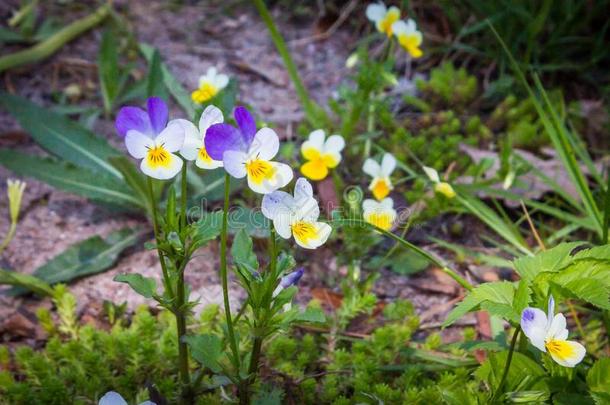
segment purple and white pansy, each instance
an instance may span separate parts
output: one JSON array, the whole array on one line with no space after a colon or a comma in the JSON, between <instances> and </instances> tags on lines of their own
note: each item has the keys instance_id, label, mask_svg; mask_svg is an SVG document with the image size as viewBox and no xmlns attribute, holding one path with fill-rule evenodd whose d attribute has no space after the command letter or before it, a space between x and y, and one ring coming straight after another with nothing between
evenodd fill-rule
<instances>
[{"instance_id":1,"label":"purple and white pansy","mask_svg":"<svg viewBox=\"0 0 610 405\"><path fill-rule=\"evenodd\" d=\"M247 177L248 185L253 191L263 194L267 194L287 185L293 179L293 172L289 165L272 161L279 151L279 139L276 133L272 129L265 127L257 131L255 120L245 107L237 107L234 112L234 117L238 127L223 123L219 123L209 126L204 141L204 146L211 159L222 161L225 169L230 175L236 178L242 178Z\"/></svg>"},{"instance_id":2,"label":"purple and white pansy","mask_svg":"<svg viewBox=\"0 0 610 405\"><path fill-rule=\"evenodd\" d=\"M297 284L302 277L304 273L304 268L300 268L286 275L281 278L279 283L271 296L275 297L283 290L289 287Z\"/></svg>"},{"instance_id":3,"label":"purple and white pansy","mask_svg":"<svg viewBox=\"0 0 610 405\"><path fill-rule=\"evenodd\" d=\"M524 333L535 347L544 352L548 352L554 361L565 367L573 367L582 361L586 353L585 347L578 342L567 340L568 336L568 330L566 327L566 318L562 313L554 314L555 301L551 295L548 302L548 307L546 315L541 309L530 307L523 310L521 318L521 326Z\"/></svg>"},{"instance_id":4,"label":"purple and white pansy","mask_svg":"<svg viewBox=\"0 0 610 405\"><path fill-rule=\"evenodd\" d=\"M180 149L180 153L186 160L195 161L195 165L200 168L209 170L218 168L223 166L223 161L212 159L207 152L204 143L207 130L213 125L223 123L224 119L222 111L216 107L210 104L203 112L199 121L199 128L189 121L184 119L180 119L176 120L182 125L185 131L185 138L183 147Z\"/></svg>"},{"instance_id":5,"label":"purple and white pansy","mask_svg":"<svg viewBox=\"0 0 610 405\"><path fill-rule=\"evenodd\" d=\"M181 171L183 164L183 160L173 153L179 151L184 144L185 134L183 126L176 120L168 122L168 107L162 99L156 97L152 97L147 100L147 111L133 106L123 107L119 112L115 124L118 134L125 138L125 145L130 155L137 159L142 159L140 166L142 172L153 178L162 180L171 179Z\"/></svg>"}]
</instances>

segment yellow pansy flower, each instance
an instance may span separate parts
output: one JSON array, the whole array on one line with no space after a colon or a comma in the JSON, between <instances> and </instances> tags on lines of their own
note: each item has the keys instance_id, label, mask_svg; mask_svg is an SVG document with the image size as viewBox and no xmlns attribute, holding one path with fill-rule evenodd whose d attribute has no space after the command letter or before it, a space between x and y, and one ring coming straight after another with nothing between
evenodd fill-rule
<instances>
[{"instance_id":1,"label":"yellow pansy flower","mask_svg":"<svg viewBox=\"0 0 610 405\"><path fill-rule=\"evenodd\" d=\"M390 178L390 176L396 166L396 158L391 154L385 153L380 164L376 161L370 158L366 159L363 166L363 171L374 179L370 182L369 189L377 200L380 201L387 197L393 188Z\"/></svg>"},{"instance_id":2,"label":"yellow pansy flower","mask_svg":"<svg viewBox=\"0 0 610 405\"><path fill-rule=\"evenodd\" d=\"M375 23L375 25L378 31L387 35L387 37L391 37L393 33L393 24L400 19L400 11L397 7L393 6L388 9L382 2L371 4L366 8L366 15L369 20Z\"/></svg>"},{"instance_id":3,"label":"yellow pansy flower","mask_svg":"<svg viewBox=\"0 0 610 405\"><path fill-rule=\"evenodd\" d=\"M199 85L198 89L192 92L191 97L194 102L198 104L202 104L212 99L223 89L228 85L229 79L227 75L219 73L215 67L210 67L205 74L199 78Z\"/></svg>"},{"instance_id":4,"label":"yellow pansy flower","mask_svg":"<svg viewBox=\"0 0 610 405\"><path fill-rule=\"evenodd\" d=\"M423 38L422 33L418 31L414 20L408 19L406 22L401 20L394 22L392 28L393 32L401 46L414 58L422 57L423 53L420 48Z\"/></svg>"},{"instance_id":5,"label":"yellow pansy flower","mask_svg":"<svg viewBox=\"0 0 610 405\"><path fill-rule=\"evenodd\" d=\"M310 133L308 140L303 143L301 147L302 156L308 161L301 166L301 173L306 177L312 180L322 180L328 175L329 169L335 168L340 162L342 158L341 153L345 145L345 141L341 135L331 135L325 141L325 132L322 130L317 130Z\"/></svg>"},{"instance_id":6,"label":"yellow pansy flower","mask_svg":"<svg viewBox=\"0 0 610 405\"><path fill-rule=\"evenodd\" d=\"M387 231L391 229L397 217L397 213L393 206L393 200L390 198L386 198L379 202L371 199L365 199L362 205L363 213L363 217L365 221L379 228Z\"/></svg>"},{"instance_id":7,"label":"yellow pansy flower","mask_svg":"<svg viewBox=\"0 0 610 405\"><path fill-rule=\"evenodd\" d=\"M424 166L423 169L426 174L433 183L435 183L434 188L435 192L442 194L446 197L450 199L455 197L456 193L452 186L449 183L441 181L438 173L435 169L428 167Z\"/></svg>"}]
</instances>

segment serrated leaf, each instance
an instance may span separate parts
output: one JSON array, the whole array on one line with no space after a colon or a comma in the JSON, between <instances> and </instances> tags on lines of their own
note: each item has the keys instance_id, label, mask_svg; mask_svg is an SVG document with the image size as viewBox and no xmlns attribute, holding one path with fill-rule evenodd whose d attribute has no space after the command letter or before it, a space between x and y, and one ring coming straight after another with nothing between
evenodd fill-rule
<instances>
[{"instance_id":1,"label":"serrated leaf","mask_svg":"<svg viewBox=\"0 0 610 405\"><path fill-rule=\"evenodd\" d=\"M254 271L258 269L259 265L256 255L253 250L253 244L252 240L245 230L241 229L236 235L233 241L233 244L231 248L231 253L235 264L243 266L247 269Z\"/></svg>"},{"instance_id":2,"label":"serrated leaf","mask_svg":"<svg viewBox=\"0 0 610 405\"><path fill-rule=\"evenodd\" d=\"M606 357L596 361L587 374L587 384L592 394L594 394L600 398L610 398L610 358Z\"/></svg>"},{"instance_id":3,"label":"serrated leaf","mask_svg":"<svg viewBox=\"0 0 610 405\"><path fill-rule=\"evenodd\" d=\"M517 314L521 314L524 309L528 307L531 300L531 289L528 282L524 279L519 281L517 289L514 298L513 303L513 307Z\"/></svg>"},{"instance_id":4,"label":"serrated leaf","mask_svg":"<svg viewBox=\"0 0 610 405\"><path fill-rule=\"evenodd\" d=\"M546 381L546 372L538 363L521 353L514 351L511 364L504 387L504 392L532 390L548 392L549 390ZM502 375L502 371L506 363L508 355L508 351L493 353L489 353L488 358L474 373L477 378L485 382L490 386L494 388L498 386Z\"/></svg>"},{"instance_id":5,"label":"serrated leaf","mask_svg":"<svg viewBox=\"0 0 610 405\"><path fill-rule=\"evenodd\" d=\"M12 286L24 290L31 291L41 296L53 296L53 290L50 285L37 277L27 274L0 269L0 285L3 284Z\"/></svg>"},{"instance_id":6,"label":"serrated leaf","mask_svg":"<svg viewBox=\"0 0 610 405\"><path fill-rule=\"evenodd\" d=\"M208 242L215 239L220 235L222 227L222 222L223 212L213 212L211 213L205 213L199 221L193 224L192 248L196 249L204 245Z\"/></svg>"},{"instance_id":7,"label":"serrated leaf","mask_svg":"<svg viewBox=\"0 0 610 405\"><path fill-rule=\"evenodd\" d=\"M34 271L33 275L48 284L65 283L84 276L100 273L114 265L120 253L137 242L141 233L136 229L124 228L111 234L104 240L99 236L95 236L73 245ZM17 295L26 291L16 288L10 291Z\"/></svg>"},{"instance_id":8,"label":"serrated leaf","mask_svg":"<svg viewBox=\"0 0 610 405\"><path fill-rule=\"evenodd\" d=\"M21 175L35 178L59 189L85 197L98 202L102 202L117 207L121 207L128 210L133 210L141 207L141 203L125 185L121 180L101 173L97 173L85 168L79 168L69 164L48 158L44 158L4 149L0 153L0 164L15 173Z\"/></svg>"},{"instance_id":9,"label":"serrated leaf","mask_svg":"<svg viewBox=\"0 0 610 405\"><path fill-rule=\"evenodd\" d=\"M582 244L582 242L574 242L570 243L563 243L553 248L539 253L534 256L528 256L520 258L514 261L514 265L516 272L523 278L528 279L532 279L542 272L556 272L573 260L570 254L574 249Z\"/></svg>"},{"instance_id":10,"label":"serrated leaf","mask_svg":"<svg viewBox=\"0 0 610 405\"><path fill-rule=\"evenodd\" d=\"M91 171L113 177L121 178L120 172L108 162L108 158L123 155L104 139L95 135L84 127L60 114L55 113L48 109L39 106L24 98L6 93L0 93L0 105L16 118L23 129L43 148L50 153L77 166L90 169Z\"/></svg>"},{"instance_id":11,"label":"serrated leaf","mask_svg":"<svg viewBox=\"0 0 610 405\"><path fill-rule=\"evenodd\" d=\"M593 278L585 278L583 277L578 279L567 282L560 285L555 283L554 284L559 287L562 292L603 309L610 310L610 289L598 280Z\"/></svg>"},{"instance_id":12,"label":"serrated leaf","mask_svg":"<svg viewBox=\"0 0 610 405\"><path fill-rule=\"evenodd\" d=\"M155 279L149 277L145 277L140 274L120 274L115 276L113 280L117 282L127 283L135 292L141 295L146 298L151 298L156 295L157 291L156 283Z\"/></svg>"},{"instance_id":13,"label":"serrated leaf","mask_svg":"<svg viewBox=\"0 0 610 405\"><path fill-rule=\"evenodd\" d=\"M197 335L183 336L182 340L189 345L191 352L193 358L204 366L216 373L223 371L219 363L219 359L222 353L222 348L220 339L216 335L210 334L204 334L202 335Z\"/></svg>"},{"instance_id":14,"label":"serrated leaf","mask_svg":"<svg viewBox=\"0 0 610 405\"><path fill-rule=\"evenodd\" d=\"M478 309L482 303L486 303L487 309L498 312L492 314L505 317L510 320L514 320L516 311L508 311L508 307L512 308L515 291L513 284L505 281L482 284L474 288L449 314L443 324L443 327L448 326L467 313Z\"/></svg>"}]
</instances>

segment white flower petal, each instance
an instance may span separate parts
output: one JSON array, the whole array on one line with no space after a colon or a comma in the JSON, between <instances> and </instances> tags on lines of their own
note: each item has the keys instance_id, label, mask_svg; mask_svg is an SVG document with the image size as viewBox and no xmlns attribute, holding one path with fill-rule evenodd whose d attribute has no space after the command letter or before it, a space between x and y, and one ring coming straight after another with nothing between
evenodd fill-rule
<instances>
[{"instance_id":1,"label":"white flower petal","mask_svg":"<svg viewBox=\"0 0 610 405\"><path fill-rule=\"evenodd\" d=\"M140 167L143 173L153 178L161 180L165 180L170 179L174 177L179 173L182 168L183 164L183 160L179 157L173 153L169 153L169 160L168 164L163 166L159 165L154 166L150 165L148 159L144 158L141 162Z\"/></svg>"},{"instance_id":2,"label":"white flower petal","mask_svg":"<svg viewBox=\"0 0 610 405\"><path fill-rule=\"evenodd\" d=\"M407 25L404 21L400 20L398 20L392 24L392 31L397 37L402 34L406 34L408 30Z\"/></svg>"},{"instance_id":3,"label":"white flower petal","mask_svg":"<svg viewBox=\"0 0 610 405\"><path fill-rule=\"evenodd\" d=\"M331 135L326 141L324 145L324 152L327 153L339 153L343 150L345 146L345 142L344 138L340 135Z\"/></svg>"},{"instance_id":4,"label":"white flower petal","mask_svg":"<svg viewBox=\"0 0 610 405\"><path fill-rule=\"evenodd\" d=\"M172 122L180 124L182 126L185 136L182 148L180 150L180 154L187 160L191 161L196 159L198 154L198 150L203 146L202 138L200 133L197 129L194 124L187 120L181 119L177 119L172 121Z\"/></svg>"},{"instance_id":5,"label":"white flower petal","mask_svg":"<svg viewBox=\"0 0 610 405\"><path fill-rule=\"evenodd\" d=\"M379 204L376 200L370 199L365 199L362 204L362 207L363 211L371 211L376 209L380 207L380 202Z\"/></svg>"},{"instance_id":6,"label":"white flower petal","mask_svg":"<svg viewBox=\"0 0 610 405\"><path fill-rule=\"evenodd\" d=\"M283 191L275 191L275 192L264 195L261 206L262 214L269 219L274 220L278 215L289 214L297 210L294 198L290 194Z\"/></svg>"},{"instance_id":7,"label":"white flower petal","mask_svg":"<svg viewBox=\"0 0 610 405\"><path fill-rule=\"evenodd\" d=\"M545 341L547 334L547 318L544 312L537 308L529 307L523 310L520 323L524 333L535 347L544 352L546 351L545 345Z\"/></svg>"},{"instance_id":8,"label":"white flower petal","mask_svg":"<svg viewBox=\"0 0 610 405\"><path fill-rule=\"evenodd\" d=\"M263 179L260 183L255 181L248 175L248 184L251 190L258 193L267 194L277 190L287 185L293 179L293 172L290 166L283 163L275 162L269 162L273 167L273 174L268 178ZM226 164L226 158L225 161L225 168L228 171Z\"/></svg>"},{"instance_id":9,"label":"white flower petal","mask_svg":"<svg viewBox=\"0 0 610 405\"><path fill-rule=\"evenodd\" d=\"M127 403L121 395L114 391L109 391L99 400L98 405L128 405Z\"/></svg>"},{"instance_id":10,"label":"white flower petal","mask_svg":"<svg viewBox=\"0 0 610 405\"><path fill-rule=\"evenodd\" d=\"M439 183L440 182L440 178L438 172L434 169L430 167L424 166L422 167L425 173L431 181L435 183Z\"/></svg>"},{"instance_id":11,"label":"white flower petal","mask_svg":"<svg viewBox=\"0 0 610 405\"><path fill-rule=\"evenodd\" d=\"M229 150L224 152L223 157L223 162L225 170L232 176L236 178L244 178L247 174L245 163L247 160L247 153L240 151Z\"/></svg>"},{"instance_id":12,"label":"white flower petal","mask_svg":"<svg viewBox=\"0 0 610 405\"><path fill-rule=\"evenodd\" d=\"M247 154L253 159L271 160L275 157L279 150L279 139L276 133L271 129L266 127L260 129L255 135L252 143Z\"/></svg>"},{"instance_id":13,"label":"white flower petal","mask_svg":"<svg viewBox=\"0 0 610 405\"><path fill-rule=\"evenodd\" d=\"M284 239L289 239L292 235L291 224L291 220L292 214L286 213L280 214L282 215L277 215L273 221L274 227L278 235Z\"/></svg>"},{"instance_id":14,"label":"white flower petal","mask_svg":"<svg viewBox=\"0 0 610 405\"><path fill-rule=\"evenodd\" d=\"M567 341L555 341L554 343L559 345L560 349L559 351L553 350L549 347L549 352L554 361L555 361L562 366L567 367L573 367L580 363L586 354L586 350L584 346L578 342L572 341Z\"/></svg>"},{"instance_id":15,"label":"white flower petal","mask_svg":"<svg viewBox=\"0 0 610 405\"><path fill-rule=\"evenodd\" d=\"M198 155L195 161L196 166L202 169L209 170L211 170L222 167L224 166L222 161L217 161L212 159L208 160L206 160L202 159L200 155Z\"/></svg>"},{"instance_id":16,"label":"white flower petal","mask_svg":"<svg viewBox=\"0 0 610 405\"><path fill-rule=\"evenodd\" d=\"M370 176L374 178L377 177L381 177L381 167L378 162L370 158L367 158L364 163L363 167L363 171Z\"/></svg>"},{"instance_id":17,"label":"white flower petal","mask_svg":"<svg viewBox=\"0 0 610 405\"><path fill-rule=\"evenodd\" d=\"M554 316L549 326L548 326L546 338L549 339L556 339L565 340L559 338L565 336L567 332L566 324L567 325L566 319L564 315L560 313Z\"/></svg>"},{"instance_id":18,"label":"white flower petal","mask_svg":"<svg viewBox=\"0 0 610 405\"><path fill-rule=\"evenodd\" d=\"M396 166L396 161L395 157L391 154L389 153L385 153L382 159L381 168L381 170L382 174L386 177L390 176L394 170Z\"/></svg>"},{"instance_id":19,"label":"white flower petal","mask_svg":"<svg viewBox=\"0 0 610 405\"><path fill-rule=\"evenodd\" d=\"M375 3L373 4L369 4L367 7L366 11L366 15L368 19L374 22L376 22L384 18L387 11L387 10L386 6L382 3Z\"/></svg>"},{"instance_id":20,"label":"white flower petal","mask_svg":"<svg viewBox=\"0 0 610 405\"><path fill-rule=\"evenodd\" d=\"M155 143L157 146L161 146L169 152L175 152L179 151L182 147L184 143L185 137L185 131L182 124L177 120L171 120L167 126L155 139Z\"/></svg>"},{"instance_id":21,"label":"white flower petal","mask_svg":"<svg viewBox=\"0 0 610 405\"><path fill-rule=\"evenodd\" d=\"M148 136L138 131L133 130L129 130L126 135L125 139L125 143L128 153L133 157L139 159L143 159L146 155L147 151L155 146L154 141Z\"/></svg>"},{"instance_id":22,"label":"white flower petal","mask_svg":"<svg viewBox=\"0 0 610 405\"><path fill-rule=\"evenodd\" d=\"M222 111L217 107L210 104L203 112L200 118L199 123L199 131L201 134L201 138L205 140L205 134L208 128L214 124L223 123L224 119Z\"/></svg>"},{"instance_id":23,"label":"white flower petal","mask_svg":"<svg viewBox=\"0 0 610 405\"><path fill-rule=\"evenodd\" d=\"M321 151L323 150L325 137L325 131L321 129L320 129L312 131L309 135L307 142L309 146L313 147L318 150Z\"/></svg>"},{"instance_id":24,"label":"white flower petal","mask_svg":"<svg viewBox=\"0 0 610 405\"><path fill-rule=\"evenodd\" d=\"M408 19L405 25L407 33L414 33L416 30L417 32L417 27L416 22L412 19Z\"/></svg>"},{"instance_id":25,"label":"white flower petal","mask_svg":"<svg viewBox=\"0 0 610 405\"><path fill-rule=\"evenodd\" d=\"M227 75L223 74L218 74L215 78L213 83L218 90L222 90L223 89L227 86L229 82L229 78Z\"/></svg>"},{"instance_id":26,"label":"white flower petal","mask_svg":"<svg viewBox=\"0 0 610 405\"><path fill-rule=\"evenodd\" d=\"M392 198L386 197L388 198L383 199L379 204L380 207L384 209L389 210L393 209L393 205L394 205Z\"/></svg>"},{"instance_id":27,"label":"white flower petal","mask_svg":"<svg viewBox=\"0 0 610 405\"><path fill-rule=\"evenodd\" d=\"M294 199L298 201L313 198L313 189L309 181L302 177L295 182L294 193Z\"/></svg>"},{"instance_id":28,"label":"white flower petal","mask_svg":"<svg viewBox=\"0 0 610 405\"><path fill-rule=\"evenodd\" d=\"M298 220L303 220L311 222L315 222L319 218L320 212L319 206L317 201L313 198L308 198L308 199L296 201L298 205L297 209L296 218Z\"/></svg>"}]
</instances>

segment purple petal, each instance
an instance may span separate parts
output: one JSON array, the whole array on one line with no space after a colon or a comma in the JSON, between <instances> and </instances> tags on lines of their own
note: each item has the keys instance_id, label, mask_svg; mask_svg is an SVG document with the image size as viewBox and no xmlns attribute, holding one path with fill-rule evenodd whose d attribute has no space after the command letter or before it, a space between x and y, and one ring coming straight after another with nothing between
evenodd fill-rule
<instances>
[{"instance_id":1,"label":"purple petal","mask_svg":"<svg viewBox=\"0 0 610 405\"><path fill-rule=\"evenodd\" d=\"M299 269L283 277L280 281L280 286L283 288L287 288L293 285L296 285L303 275L304 274L304 270L303 268L299 268Z\"/></svg>"},{"instance_id":2,"label":"purple petal","mask_svg":"<svg viewBox=\"0 0 610 405\"><path fill-rule=\"evenodd\" d=\"M144 134L151 136L153 135L153 131L149 116L143 109L137 107L129 106L120 109L115 122L115 128L120 136L125 137L129 130L135 130Z\"/></svg>"},{"instance_id":3,"label":"purple petal","mask_svg":"<svg viewBox=\"0 0 610 405\"><path fill-rule=\"evenodd\" d=\"M150 97L147 101L148 114L155 134L159 134L166 126L168 119L168 109L166 104L161 98L155 97Z\"/></svg>"},{"instance_id":4,"label":"purple petal","mask_svg":"<svg viewBox=\"0 0 610 405\"><path fill-rule=\"evenodd\" d=\"M234 113L234 117L243 135L245 142L249 146L252 142L256 133L256 123L253 117L247 109L241 106L240 106L235 109Z\"/></svg>"},{"instance_id":5,"label":"purple petal","mask_svg":"<svg viewBox=\"0 0 610 405\"><path fill-rule=\"evenodd\" d=\"M223 160L224 152L230 150L246 152L248 147L245 143L241 133L237 128L227 124L214 124L207 129L204 141L206 150L210 157L215 160Z\"/></svg>"}]
</instances>

